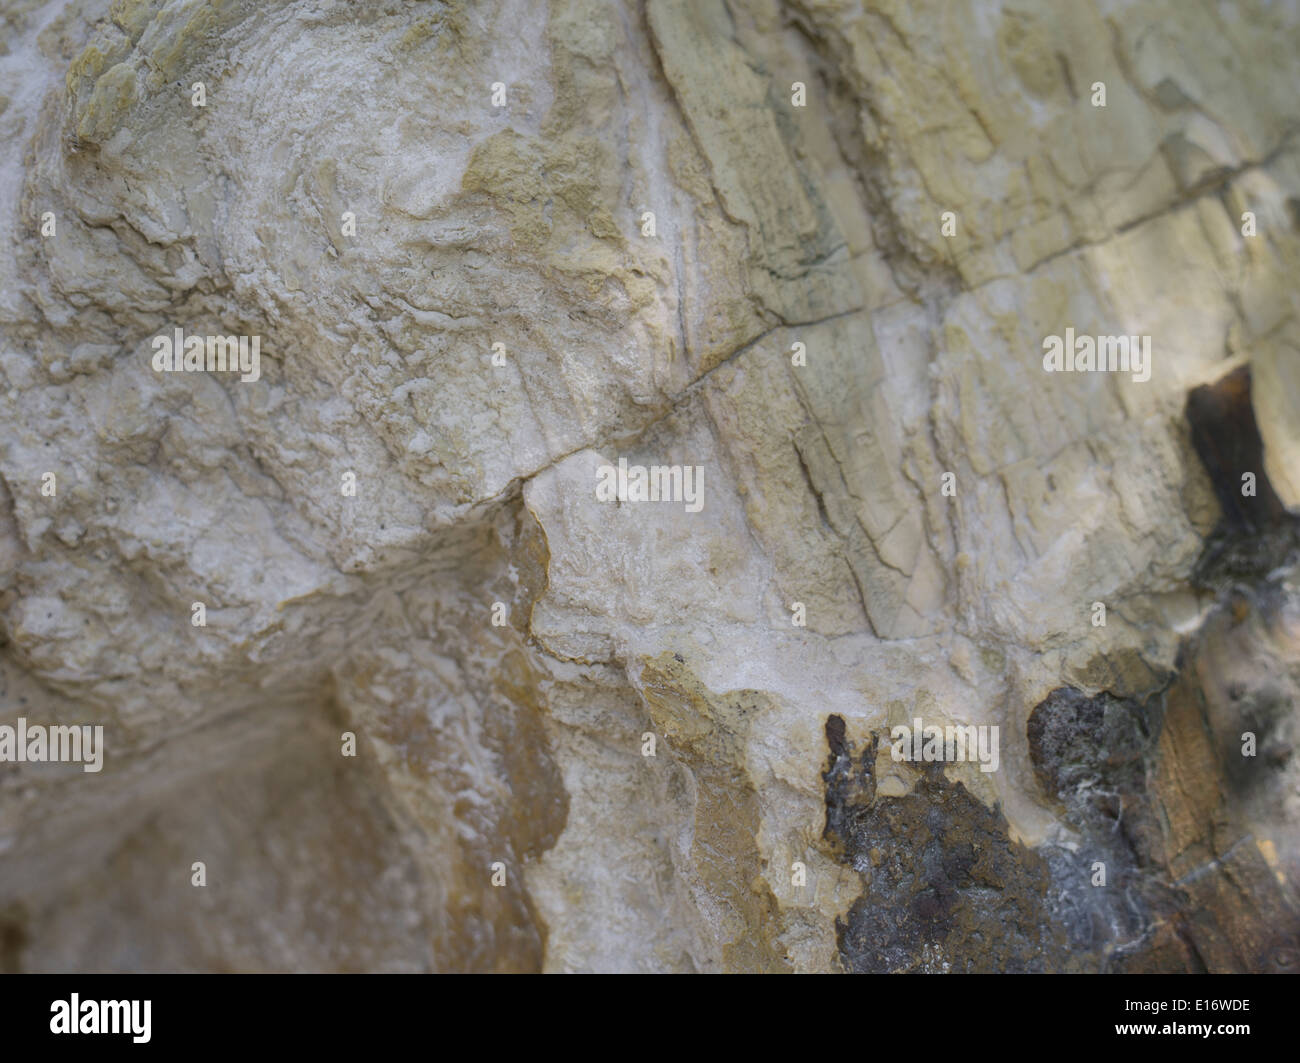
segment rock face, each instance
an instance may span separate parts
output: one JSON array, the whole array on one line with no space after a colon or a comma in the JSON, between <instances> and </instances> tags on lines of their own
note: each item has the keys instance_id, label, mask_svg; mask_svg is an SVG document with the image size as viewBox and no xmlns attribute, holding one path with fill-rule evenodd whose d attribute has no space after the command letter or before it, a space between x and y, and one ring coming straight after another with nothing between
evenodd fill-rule
<instances>
[{"instance_id":1,"label":"rock face","mask_svg":"<svg viewBox=\"0 0 1300 1063\"><path fill-rule=\"evenodd\" d=\"M344 0L8 0L0 68L0 239L0 725L102 727L102 766L0 755L0 970L659 971L1300 970L1300 768L1293 754L1300 675L1300 293L1300 18L1285 4L1088 0L513 0L349 3ZM997 758L896 759L916 721L993 740ZM248 339L241 374L212 360L221 342L163 372L158 354L175 334ZM648 468L669 500L641 501L637 467ZM1080 336L1116 371L1088 371Z\"/></svg>"}]
</instances>

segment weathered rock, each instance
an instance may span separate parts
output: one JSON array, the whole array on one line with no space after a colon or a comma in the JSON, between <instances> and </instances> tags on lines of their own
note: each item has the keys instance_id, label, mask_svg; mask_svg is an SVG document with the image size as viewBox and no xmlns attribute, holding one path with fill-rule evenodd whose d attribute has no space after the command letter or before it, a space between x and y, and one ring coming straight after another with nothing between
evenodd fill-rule
<instances>
[{"instance_id":1,"label":"weathered rock","mask_svg":"<svg viewBox=\"0 0 1300 1063\"><path fill-rule=\"evenodd\" d=\"M0 724L103 726L104 765L0 762L0 969L242 970L1283 970L1297 963L1300 790L1292 751L1299 659L1295 513L1300 506L1300 150L1294 141L1300 22L1283 4L968 3L814 0L493 0L487 3L28 0L8 5L0 67L0 233ZM1000 728L998 768L893 761L890 732L919 718L938 727ZM184 335L260 337L259 374L154 371L153 338ZM1044 339L1076 335L1151 337L1149 372L1044 372ZM699 504L600 500L601 467L698 466Z\"/></svg>"}]
</instances>

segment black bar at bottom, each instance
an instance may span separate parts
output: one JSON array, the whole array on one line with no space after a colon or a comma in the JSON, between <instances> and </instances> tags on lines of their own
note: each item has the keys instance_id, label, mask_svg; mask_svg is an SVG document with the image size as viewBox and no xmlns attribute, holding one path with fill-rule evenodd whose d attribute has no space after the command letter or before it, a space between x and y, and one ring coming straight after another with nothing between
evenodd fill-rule
<instances>
[{"instance_id":1,"label":"black bar at bottom","mask_svg":"<svg viewBox=\"0 0 1300 1063\"><path fill-rule=\"evenodd\" d=\"M847 1048L891 1029L906 1040L978 1034L995 1047L1043 1048L1043 1036L1079 1048L1122 1042L1183 1050L1197 1041L1220 1052L1239 1044L1289 1043L1294 982L1271 976L987 976L731 977L735 981L601 977L527 979L434 975L271 975L15 975L0 979L0 1042L3 1059L23 1059L22 1051L67 1047L94 1052L114 1045L133 1052L163 1049L321 1048L332 1055L399 1044L413 1037L430 1049L461 1051L552 1051L559 1047L632 1045L667 1037L680 1048L760 1038L771 1051L843 1037Z\"/></svg>"}]
</instances>

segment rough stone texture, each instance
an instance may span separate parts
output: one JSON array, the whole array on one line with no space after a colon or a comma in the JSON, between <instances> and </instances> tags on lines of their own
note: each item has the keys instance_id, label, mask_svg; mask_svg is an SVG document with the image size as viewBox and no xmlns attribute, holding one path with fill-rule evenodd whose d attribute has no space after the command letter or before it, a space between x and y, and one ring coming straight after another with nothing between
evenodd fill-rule
<instances>
[{"instance_id":1,"label":"rough stone texture","mask_svg":"<svg viewBox=\"0 0 1300 1063\"><path fill-rule=\"evenodd\" d=\"M1300 505L1300 16L1287 4L1185 0L512 0L348 3L343 0L5 0L0 66L0 484L0 722L103 724L106 766L0 763L0 970L1285 970L1299 966L1300 784L1293 754L1300 620L1292 515ZM1001 769L899 767L887 757L888 727L915 718L1002 728ZM150 339L174 330L261 336L261 379L152 371ZM1152 336L1152 378L1042 372L1043 337L1075 332ZM597 467L618 461L702 466L705 508L596 501ZM1268 519L1240 519L1241 465L1256 473ZM1240 756L1241 731L1258 731L1259 756ZM358 735L358 757L339 756L341 732Z\"/></svg>"},{"instance_id":2,"label":"rough stone texture","mask_svg":"<svg viewBox=\"0 0 1300 1063\"><path fill-rule=\"evenodd\" d=\"M854 772L851 746L845 741L843 720L833 715L826 726L831 755L827 778L827 835L862 879L865 890L838 925L840 954L848 970L867 973L1036 973L1063 969L1068 959L1061 931L1046 909L1050 883L1046 861L1009 839L1005 819L973 797L961 782L948 782L939 763L901 769L911 775L909 792L877 801L876 772L880 745L874 738L863 750L859 771Z\"/></svg>"}]
</instances>

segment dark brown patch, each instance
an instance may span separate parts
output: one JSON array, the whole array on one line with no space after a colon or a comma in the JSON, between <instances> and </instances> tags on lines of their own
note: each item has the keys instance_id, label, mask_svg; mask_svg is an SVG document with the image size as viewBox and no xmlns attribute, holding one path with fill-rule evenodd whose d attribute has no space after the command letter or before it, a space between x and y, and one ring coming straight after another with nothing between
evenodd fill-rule
<instances>
[{"instance_id":1,"label":"dark brown patch","mask_svg":"<svg viewBox=\"0 0 1300 1063\"><path fill-rule=\"evenodd\" d=\"M1285 562L1300 544L1300 522L1290 515L1274 490L1265 472L1263 441L1255 417L1251 396L1252 380L1250 368L1244 365L1216 382L1191 390L1185 409L1192 443L1209 477L1223 515L1220 525L1209 539L1192 581L1199 586L1216 588L1241 579L1255 581ZM1243 495L1243 475L1250 472L1255 478L1255 495Z\"/></svg>"},{"instance_id":2,"label":"dark brown patch","mask_svg":"<svg viewBox=\"0 0 1300 1063\"><path fill-rule=\"evenodd\" d=\"M1211 480L1226 521L1233 527L1257 531L1286 517L1286 511L1264 473L1263 441L1256 422L1251 397L1251 370L1244 365L1215 383L1196 388L1188 396L1186 411L1194 447ZM1242 475L1251 472L1256 478L1256 495L1252 497L1242 495Z\"/></svg>"},{"instance_id":3,"label":"dark brown patch","mask_svg":"<svg viewBox=\"0 0 1300 1063\"><path fill-rule=\"evenodd\" d=\"M27 945L26 922L18 910L12 907L0 913L0 974L16 974L22 972L22 954Z\"/></svg>"},{"instance_id":4,"label":"dark brown patch","mask_svg":"<svg viewBox=\"0 0 1300 1063\"><path fill-rule=\"evenodd\" d=\"M855 973L926 972L1026 972L1063 970L1069 965L1064 940L1043 904L1050 882L1047 863L1032 851L1011 840L1001 810L987 808L960 783L948 782L940 764L925 765L912 792L897 798L877 796L873 769L879 740L873 735L856 761L842 719L832 716L825 727L831 756L825 773L827 818L824 835L839 860L859 872L864 890L837 927L840 958L844 968Z\"/></svg>"}]
</instances>

